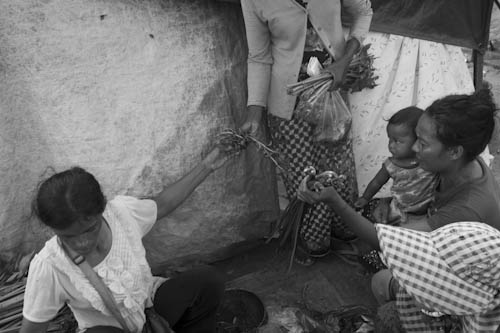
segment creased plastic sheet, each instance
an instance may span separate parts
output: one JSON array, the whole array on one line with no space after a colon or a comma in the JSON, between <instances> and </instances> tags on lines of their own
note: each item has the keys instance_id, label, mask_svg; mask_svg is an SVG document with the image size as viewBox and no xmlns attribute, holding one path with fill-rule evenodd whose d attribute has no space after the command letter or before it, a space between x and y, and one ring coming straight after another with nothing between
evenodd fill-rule
<instances>
[{"instance_id":1,"label":"creased plastic sheet","mask_svg":"<svg viewBox=\"0 0 500 333\"><path fill-rule=\"evenodd\" d=\"M45 172L48 165L59 172L76 164L86 168L100 180L107 198L121 193L142 196L153 195L188 171L206 154L218 132L227 127L236 127L234 119L240 120L246 107L246 46L241 10L239 5L212 1L133 1L121 0L113 1L14 0L0 2L0 176L0 252L4 258L19 251L41 246L50 233L31 216L30 205L36 185L52 171ZM251 156L244 154L213 174L170 216L159 223L145 239L149 259L153 264L188 255L202 256L238 242L261 237L268 232L268 222L276 218L275 184L270 179L271 167L257 153Z\"/></svg>"}]
</instances>

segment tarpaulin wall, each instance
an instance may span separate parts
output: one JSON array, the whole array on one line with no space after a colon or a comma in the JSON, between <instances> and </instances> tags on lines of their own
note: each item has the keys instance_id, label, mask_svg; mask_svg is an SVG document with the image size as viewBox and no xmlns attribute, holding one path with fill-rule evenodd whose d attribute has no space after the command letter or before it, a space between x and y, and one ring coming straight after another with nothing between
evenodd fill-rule
<instances>
[{"instance_id":1,"label":"tarpaulin wall","mask_svg":"<svg viewBox=\"0 0 500 333\"><path fill-rule=\"evenodd\" d=\"M3 259L18 252L40 247L51 234L32 217L30 207L36 185L53 171L45 172L48 166L58 171L77 165L87 168L101 183L108 199L118 194L145 196L157 194L164 184L173 182L195 165L205 155L218 132L240 120L246 104L246 47L243 21L239 6L211 1L148 0L144 1L112 0L12 0L0 2L0 250ZM241 241L263 237L268 231L268 223L277 217L275 185L270 166L258 153L250 152L212 174L174 214L159 223L144 240L152 264L190 255L204 256Z\"/></svg>"}]
</instances>

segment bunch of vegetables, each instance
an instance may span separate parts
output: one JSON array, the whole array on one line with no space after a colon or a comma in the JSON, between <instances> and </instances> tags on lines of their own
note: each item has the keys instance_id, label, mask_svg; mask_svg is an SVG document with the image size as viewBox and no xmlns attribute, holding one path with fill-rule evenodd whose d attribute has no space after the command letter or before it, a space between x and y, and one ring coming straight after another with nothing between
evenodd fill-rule
<instances>
[{"instance_id":1,"label":"bunch of vegetables","mask_svg":"<svg viewBox=\"0 0 500 333\"><path fill-rule=\"evenodd\" d=\"M305 210L310 208L305 202L300 200L295 196L289 203L267 240L268 244L273 238L278 237L278 244L279 248L283 248L287 246L287 243L290 243L292 249L288 267L287 274L291 269L293 264L293 260L299 241L300 223ZM319 174L313 166L307 166L303 172L305 177L309 176L308 188L312 190L318 190L322 187L335 186L339 186L339 183L347 178L343 175L339 175L332 171L325 171Z\"/></svg>"},{"instance_id":2,"label":"bunch of vegetables","mask_svg":"<svg viewBox=\"0 0 500 333\"><path fill-rule=\"evenodd\" d=\"M340 89L351 92L357 92L367 88L375 88L378 77L374 75L374 69L373 65L374 57L367 52L371 44L366 44L355 54L347 70L346 76L340 88ZM330 73L323 73L316 75L314 75L304 80L287 86L287 90L288 94L295 95L303 94L304 92L308 92L308 98L311 103L315 101L321 94L328 90L333 83L335 79Z\"/></svg>"},{"instance_id":3,"label":"bunch of vegetables","mask_svg":"<svg viewBox=\"0 0 500 333\"><path fill-rule=\"evenodd\" d=\"M335 79L330 72L321 72L321 65L316 58L312 57L307 67L307 71L310 77L301 81L287 86L287 91L289 94L299 96L299 100L294 112L297 117L304 120L314 126L314 134L315 140L335 144L341 141L349 131L352 121L352 117L348 108L339 91L330 91ZM346 76L340 86L340 90L353 92L368 88L372 88L376 86L373 65L373 56L368 53L370 45L368 44L361 48L359 52L355 54L347 70Z\"/></svg>"},{"instance_id":4,"label":"bunch of vegetables","mask_svg":"<svg viewBox=\"0 0 500 333\"><path fill-rule=\"evenodd\" d=\"M344 81L340 88L350 92L358 92L364 89L370 89L375 88L378 77L374 75L374 70L373 63L374 59L373 55L369 54L368 51L370 44L368 44L363 46L353 58L350 64Z\"/></svg>"},{"instance_id":5,"label":"bunch of vegetables","mask_svg":"<svg viewBox=\"0 0 500 333\"><path fill-rule=\"evenodd\" d=\"M218 135L217 140L219 144L223 145L226 149L226 153L238 153L246 149L250 144L254 144L259 151L263 152L264 156L270 160L276 167L282 171L286 171L283 166L283 162L279 158L279 153L271 148L267 145L248 133L243 132L232 129L225 129Z\"/></svg>"}]
</instances>

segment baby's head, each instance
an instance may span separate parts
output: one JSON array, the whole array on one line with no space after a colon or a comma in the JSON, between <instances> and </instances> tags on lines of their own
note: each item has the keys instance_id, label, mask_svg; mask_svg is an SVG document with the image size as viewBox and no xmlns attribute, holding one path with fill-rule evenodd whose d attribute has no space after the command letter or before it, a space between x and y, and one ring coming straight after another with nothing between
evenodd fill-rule
<instances>
[{"instance_id":1,"label":"baby's head","mask_svg":"<svg viewBox=\"0 0 500 333\"><path fill-rule=\"evenodd\" d=\"M393 157L397 159L403 159L415 157L415 152L411 149L416 139L415 129L419 119L423 113L423 110L415 106L411 106L400 110L397 112L388 120L387 131L389 142L388 148Z\"/></svg>"}]
</instances>

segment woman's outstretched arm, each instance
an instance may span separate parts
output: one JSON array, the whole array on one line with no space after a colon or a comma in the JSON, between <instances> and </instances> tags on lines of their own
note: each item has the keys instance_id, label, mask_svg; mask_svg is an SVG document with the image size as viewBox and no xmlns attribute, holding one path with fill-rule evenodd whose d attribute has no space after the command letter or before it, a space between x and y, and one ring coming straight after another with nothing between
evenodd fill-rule
<instances>
[{"instance_id":1,"label":"woman's outstretched arm","mask_svg":"<svg viewBox=\"0 0 500 333\"><path fill-rule=\"evenodd\" d=\"M227 161L228 157L226 153L222 152L220 148L216 147L196 166L184 176L176 182L165 187L157 196L153 198L157 205L157 220L163 218L177 208L181 203L185 201L190 194L202 183L211 172L220 167Z\"/></svg>"}]
</instances>

